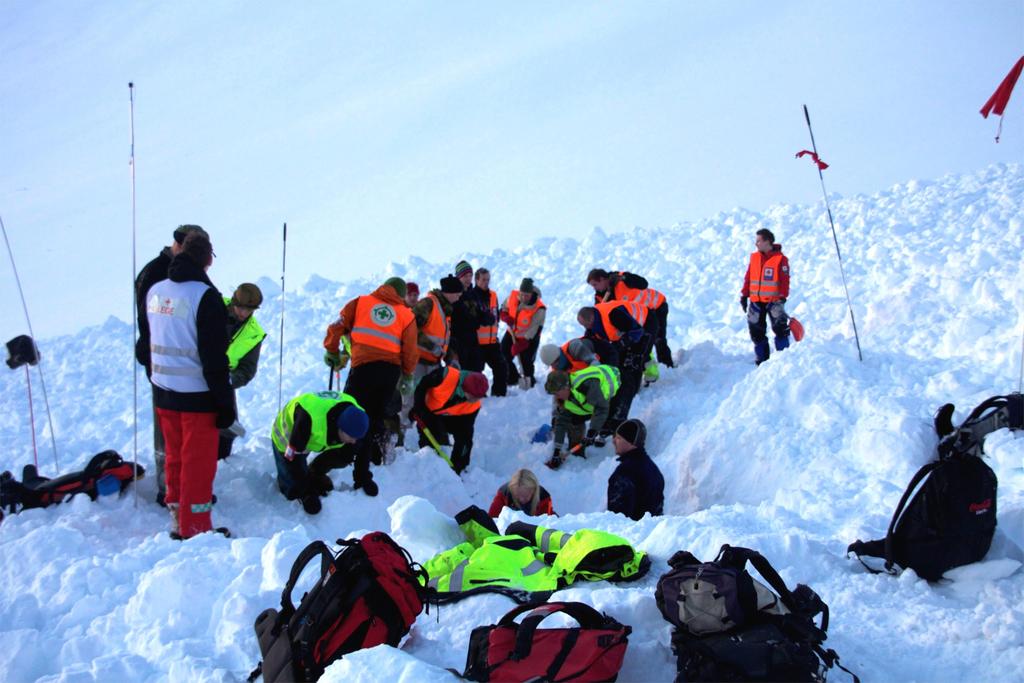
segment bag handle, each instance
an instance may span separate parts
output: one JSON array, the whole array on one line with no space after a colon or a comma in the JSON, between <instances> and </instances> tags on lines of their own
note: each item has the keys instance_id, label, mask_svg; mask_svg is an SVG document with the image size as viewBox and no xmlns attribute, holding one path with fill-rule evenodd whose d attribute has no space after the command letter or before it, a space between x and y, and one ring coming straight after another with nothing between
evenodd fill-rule
<instances>
[{"instance_id":1,"label":"bag handle","mask_svg":"<svg viewBox=\"0 0 1024 683\"><path fill-rule=\"evenodd\" d=\"M728 564L742 570L746 562L750 563L761 576L780 597L787 608L794 612L798 610L791 592L775 569L763 555L757 551L748 548L736 547L724 544L721 548L716 561Z\"/></svg>"},{"instance_id":2,"label":"bag handle","mask_svg":"<svg viewBox=\"0 0 1024 683\"><path fill-rule=\"evenodd\" d=\"M534 634L541 622L550 615L561 612L567 614L578 622L581 628L599 628L605 625L605 619L603 615L593 608L583 603L573 602L565 603L549 603L535 607L516 629L516 646L510 658L514 661L519 661L529 656L532 646L532 642ZM505 616L498 624L509 626L511 622L510 615L527 611L521 606Z\"/></svg>"},{"instance_id":3,"label":"bag handle","mask_svg":"<svg viewBox=\"0 0 1024 683\"><path fill-rule=\"evenodd\" d=\"M894 573L892 568L894 563L893 554L894 533L896 525L911 495L923 479L941 464L940 460L923 465L914 476L901 498L890 522L885 539L885 570L889 573Z\"/></svg>"},{"instance_id":4,"label":"bag handle","mask_svg":"<svg viewBox=\"0 0 1024 683\"><path fill-rule=\"evenodd\" d=\"M291 595L298 578L310 561L317 557L321 557L321 579L335 559L328 546L321 541L317 540L311 543L302 550L294 562L287 582L283 590L281 599L282 609L281 613L284 619L290 618L295 611Z\"/></svg>"}]
</instances>

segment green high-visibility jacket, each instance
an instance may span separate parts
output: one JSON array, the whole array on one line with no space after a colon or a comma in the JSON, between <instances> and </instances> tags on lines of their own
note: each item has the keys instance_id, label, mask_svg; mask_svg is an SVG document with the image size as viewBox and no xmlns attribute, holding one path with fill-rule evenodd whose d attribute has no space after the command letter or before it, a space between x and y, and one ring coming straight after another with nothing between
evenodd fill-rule
<instances>
[{"instance_id":1,"label":"green high-visibility jacket","mask_svg":"<svg viewBox=\"0 0 1024 683\"><path fill-rule=\"evenodd\" d=\"M231 340L227 352L229 363L229 367L232 371L236 369L240 360L265 338L266 334L253 314L246 321L237 331ZM224 297L224 302L226 306L232 302L230 298Z\"/></svg>"},{"instance_id":2,"label":"green high-visibility jacket","mask_svg":"<svg viewBox=\"0 0 1024 683\"><path fill-rule=\"evenodd\" d=\"M328 425L327 413L339 403L346 403L362 409L356 400L348 394L332 391L323 391L316 393L307 393L299 395L288 402L276 418L272 430L271 438L278 451L286 452L293 427L296 406L301 406L311 417L311 433L306 448L307 452L320 452L345 446L344 442L334 444L328 443L328 428L335 428L335 425Z\"/></svg>"},{"instance_id":3,"label":"green high-visibility jacket","mask_svg":"<svg viewBox=\"0 0 1024 683\"><path fill-rule=\"evenodd\" d=\"M607 365L596 365L575 372L570 375L570 395L564 405L565 409L574 414L584 416L594 415L595 407L589 404L585 393L580 390L580 386L585 382L596 378L599 382L603 397L608 401L617 393L621 385L620 369Z\"/></svg>"},{"instance_id":4,"label":"green high-visibility jacket","mask_svg":"<svg viewBox=\"0 0 1024 683\"><path fill-rule=\"evenodd\" d=\"M520 536L494 536L486 539L480 547L475 549L469 557L462 560L450 571L445 571L451 559L451 550L441 554L427 563L429 578L428 585L441 593L459 593L477 589L509 589L530 592L554 591L559 587L558 580L551 567L538 558L534 547ZM430 574L429 566L444 573Z\"/></svg>"}]
</instances>

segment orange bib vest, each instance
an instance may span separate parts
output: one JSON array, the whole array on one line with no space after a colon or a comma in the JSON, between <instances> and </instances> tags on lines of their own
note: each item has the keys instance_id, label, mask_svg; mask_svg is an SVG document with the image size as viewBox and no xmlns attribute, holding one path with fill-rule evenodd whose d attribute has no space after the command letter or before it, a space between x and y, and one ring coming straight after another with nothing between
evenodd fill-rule
<instances>
[{"instance_id":1,"label":"orange bib vest","mask_svg":"<svg viewBox=\"0 0 1024 683\"><path fill-rule=\"evenodd\" d=\"M630 301L615 301L595 305L603 325L609 342L615 342L621 339L623 332L617 329L610 319L610 313L614 310L621 307L625 307L627 311L637 322L642 327L646 321L648 313L648 308L636 302Z\"/></svg>"},{"instance_id":2,"label":"orange bib vest","mask_svg":"<svg viewBox=\"0 0 1024 683\"><path fill-rule=\"evenodd\" d=\"M780 297L779 290L779 269L783 256L781 252L776 252L765 258L761 251L756 251L751 254L748 268L750 300L754 302L774 302Z\"/></svg>"},{"instance_id":3,"label":"orange bib vest","mask_svg":"<svg viewBox=\"0 0 1024 683\"><path fill-rule=\"evenodd\" d=\"M419 344L420 360L427 363L438 363L447 351L450 337L450 325L448 316L444 315L441 303L435 294L431 293L427 297L433 300L433 308L427 323L420 331L434 344L442 349L441 355L436 354L433 349L428 349Z\"/></svg>"},{"instance_id":4,"label":"orange bib vest","mask_svg":"<svg viewBox=\"0 0 1024 683\"><path fill-rule=\"evenodd\" d=\"M402 333L409 323L414 321L414 317L410 309L403 305L393 305L372 295L364 295L357 299L355 317L350 335L353 344L370 346L391 353L400 354Z\"/></svg>"},{"instance_id":5,"label":"orange bib vest","mask_svg":"<svg viewBox=\"0 0 1024 683\"><path fill-rule=\"evenodd\" d=\"M629 288L624 282L620 281L615 285L613 296L614 300L629 301L634 301L640 303L646 307L653 310L665 303L666 299L665 295L657 290L649 288L644 290Z\"/></svg>"},{"instance_id":6,"label":"orange bib vest","mask_svg":"<svg viewBox=\"0 0 1024 683\"><path fill-rule=\"evenodd\" d=\"M479 327L477 331L478 342L480 346L496 344L498 341L498 316L499 312L497 295L493 290L489 290L489 299L488 310L494 318L494 324L484 327Z\"/></svg>"},{"instance_id":7,"label":"orange bib vest","mask_svg":"<svg viewBox=\"0 0 1024 683\"><path fill-rule=\"evenodd\" d=\"M567 370L570 374L583 369L590 367L588 363L575 359L569 352L569 346L570 342L567 342L561 346L561 350L570 364L570 366Z\"/></svg>"},{"instance_id":8,"label":"orange bib vest","mask_svg":"<svg viewBox=\"0 0 1024 683\"><path fill-rule=\"evenodd\" d=\"M520 291L515 289L509 296L507 303L508 314L515 322L513 329L513 336L520 337L520 331L528 329L534 315L539 310L546 307L542 300L538 297L535 305L531 308L526 308L520 309L519 305Z\"/></svg>"},{"instance_id":9,"label":"orange bib vest","mask_svg":"<svg viewBox=\"0 0 1024 683\"><path fill-rule=\"evenodd\" d=\"M426 406L434 415L448 415L452 416L473 414L480 409L480 401L463 400L456 398L456 390L459 384L461 371L448 367L444 367L445 377L440 384L427 390L426 395Z\"/></svg>"}]
</instances>

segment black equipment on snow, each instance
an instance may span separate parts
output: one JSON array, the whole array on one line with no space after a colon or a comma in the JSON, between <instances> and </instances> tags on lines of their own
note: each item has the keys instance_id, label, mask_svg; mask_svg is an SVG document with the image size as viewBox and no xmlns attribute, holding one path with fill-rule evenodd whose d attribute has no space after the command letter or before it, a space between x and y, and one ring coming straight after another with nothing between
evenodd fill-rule
<instances>
[{"instance_id":1,"label":"black equipment on snow","mask_svg":"<svg viewBox=\"0 0 1024 683\"><path fill-rule=\"evenodd\" d=\"M824 681L827 670L835 665L851 674L855 683L859 683L857 676L841 665L835 650L823 648L829 621L829 608L812 589L801 583L791 592L771 564L759 553L750 549L723 545L715 561L702 563L688 551L678 551L668 560L672 569L658 580L655 599L665 619L673 625L672 646L677 658L677 681ZM748 560L771 588L752 578L745 568ZM813 621L820 614L820 626Z\"/></svg>"},{"instance_id":2,"label":"black equipment on snow","mask_svg":"<svg viewBox=\"0 0 1024 683\"><path fill-rule=\"evenodd\" d=\"M886 573L895 574L894 565L914 569L917 574L928 581L938 581L947 570L981 560L989 550L996 527L997 477L982 459L984 438L990 433L1001 428L1024 429L1024 396L1015 393L1004 396L993 396L978 405L958 428L952 426L953 404L943 405L935 415L935 428L939 439L937 460L922 466L914 476L900 500L889 525L885 538L866 542L858 540L848 546L847 554L853 552L871 573L882 573L864 563L860 556L884 558Z\"/></svg>"},{"instance_id":3,"label":"black equipment on snow","mask_svg":"<svg viewBox=\"0 0 1024 683\"><path fill-rule=\"evenodd\" d=\"M39 361L39 352L32 338L27 335L20 335L7 342L6 346L8 353L8 357L6 363L10 369L15 369L27 364L33 366L37 365Z\"/></svg>"},{"instance_id":4,"label":"black equipment on snow","mask_svg":"<svg viewBox=\"0 0 1024 683\"><path fill-rule=\"evenodd\" d=\"M109 450L93 456L84 470L70 473L51 479L39 476L35 465L25 465L21 482L17 481L8 470L0 474L0 507L16 513L23 509L40 508L65 501L76 494L84 493L94 500L101 494L110 493L115 489L122 492L131 482L144 476L144 468L124 461L117 452Z\"/></svg>"}]
</instances>

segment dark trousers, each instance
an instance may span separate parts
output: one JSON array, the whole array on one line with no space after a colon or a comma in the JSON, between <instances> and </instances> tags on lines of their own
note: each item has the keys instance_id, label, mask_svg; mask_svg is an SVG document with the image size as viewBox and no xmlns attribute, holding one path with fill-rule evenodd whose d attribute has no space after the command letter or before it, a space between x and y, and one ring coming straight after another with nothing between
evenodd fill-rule
<instances>
[{"instance_id":1,"label":"dark trousers","mask_svg":"<svg viewBox=\"0 0 1024 683\"><path fill-rule=\"evenodd\" d=\"M655 314L659 324L659 329L655 339L655 346L657 361L667 367L674 367L671 351L666 341L667 331L667 319L669 311L669 305L667 299L662 305L650 313Z\"/></svg>"},{"instance_id":2,"label":"dark trousers","mask_svg":"<svg viewBox=\"0 0 1024 683\"><path fill-rule=\"evenodd\" d=\"M369 421L369 429L365 437L359 442L353 475L355 483L359 484L372 478L369 465L370 461L379 464L383 462L383 455L387 439L385 419L388 415L388 407L401 375L400 366L384 361L376 361L351 368L343 391L353 396L367 414Z\"/></svg>"},{"instance_id":3,"label":"dark trousers","mask_svg":"<svg viewBox=\"0 0 1024 683\"><path fill-rule=\"evenodd\" d=\"M534 368L534 363L540 343L543 325L537 333L524 350L518 356L521 364L523 376L529 378L531 386L535 385ZM518 384L521 374L515 364L511 351L514 340L511 334L507 330L501 341L501 351L507 365L507 384Z\"/></svg>"},{"instance_id":4,"label":"dark trousers","mask_svg":"<svg viewBox=\"0 0 1024 683\"><path fill-rule=\"evenodd\" d=\"M789 319L782 302L749 302L747 310L748 329L755 348L755 353L758 364L770 358L770 349L767 337L767 328L769 319L775 338L776 351L788 348L790 331L789 326Z\"/></svg>"},{"instance_id":5,"label":"dark trousers","mask_svg":"<svg viewBox=\"0 0 1024 683\"><path fill-rule=\"evenodd\" d=\"M484 360L480 346L474 338L471 342L460 341L457 347L457 352L459 367L464 370L477 372L481 372L484 368Z\"/></svg>"},{"instance_id":6,"label":"dark trousers","mask_svg":"<svg viewBox=\"0 0 1024 683\"><path fill-rule=\"evenodd\" d=\"M479 411L470 414L453 416L429 414L424 418L424 422L437 442L443 445L453 445L450 459L456 473L460 473L469 465L473 442L475 421ZM419 426L419 446L423 448L432 446Z\"/></svg>"},{"instance_id":7,"label":"dark trousers","mask_svg":"<svg viewBox=\"0 0 1024 683\"><path fill-rule=\"evenodd\" d=\"M308 454L297 454L290 462L276 446L272 446L274 455L279 489L290 500L299 499L311 494L319 495L324 492L317 489L315 482L318 477L325 476L331 470L341 468L353 463L356 455L352 446L346 446L322 452L313 459L312 463L308 463Z\"/></svg>"},{"instance_id":8,"label":"dark trousers","mask_svg":"<svg viewBox=\"0 0 1024 683\"><path fill-rule=\"evenodd\" d=\"M508 365L502 352L500 343L487 344L480 347L482 357L484 361L490 368L492 372L491 393L492 396L506 396L507 392L508 372Z\"/></svg>"},{"instance_id":9,"label":"dark trousers","mask_svg":"<svg viewBox=\"0 0 1024 683\"><path fill-rule=\"evenodd\" d=\"M621 384L619 390L611 400L609 418L602 429L602 433L609 434L613 432L620 423L628 419L632 401L641 385L643 376L643 370L649 357L653 340L646 336L639 342L619 349L619 365Z\"/></svg>"}]
</instances>

